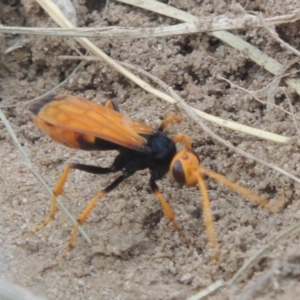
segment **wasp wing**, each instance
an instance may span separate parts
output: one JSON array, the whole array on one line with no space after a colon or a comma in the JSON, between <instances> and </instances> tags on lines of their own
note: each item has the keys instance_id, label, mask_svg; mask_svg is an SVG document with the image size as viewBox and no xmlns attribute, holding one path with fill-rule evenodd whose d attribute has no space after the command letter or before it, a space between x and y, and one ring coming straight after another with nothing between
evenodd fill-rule
<instances>
[{"instance_id":1,"label":"wasp wing","mask_svg":"<svg viewBox=\"0 0 300 300\"><path fill-rule=\"evenodd\" d=\"M82 140L87 144L93 145L96 138L121 146L143 152L148 152L147 141L142 135L152 135L156 132L154 129L141 123L134 121L118 112L107 107L101 106L86 99L69 95L61 95L55 96L51 95L41 100L32 106L30 110L37 116L33 119L39 126L43 130L54 140L65 145L73 148L82 149Z\"/></svg>"}]
</instances>

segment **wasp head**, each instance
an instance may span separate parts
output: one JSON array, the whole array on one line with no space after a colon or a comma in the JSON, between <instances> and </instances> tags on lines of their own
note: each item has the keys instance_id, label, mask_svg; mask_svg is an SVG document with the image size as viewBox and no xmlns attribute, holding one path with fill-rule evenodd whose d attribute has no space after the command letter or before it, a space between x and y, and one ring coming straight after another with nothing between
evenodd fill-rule
<instances>
[{"instance_id":1,"label":"wasp head","mask_svg":"<svg viewBox=\"0 0 300 300\"><path fill-rule=\"evenodd\" d=\"M173 178L178 182L187 186L193 186L197 184L198 182L198 172L200 165L200 161L198 156L193 150L189 150L185 149L178 152L173 159L171 163L170 171Z\"/></svg>"}]
</instances>

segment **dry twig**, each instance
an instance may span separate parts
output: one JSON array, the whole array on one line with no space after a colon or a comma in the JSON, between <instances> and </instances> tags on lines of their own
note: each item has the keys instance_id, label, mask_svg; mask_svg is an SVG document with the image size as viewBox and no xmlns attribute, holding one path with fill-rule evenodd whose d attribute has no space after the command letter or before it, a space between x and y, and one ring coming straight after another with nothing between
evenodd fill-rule
<instances>
[{"instance_id":1,"label":"dry twig","mask_svg":"<svg viewBox=\"0 0 300 300\"><path fill-rule=\"evenodd\" d=\"M0 26L0 33L32 35L71 37L102 38L125 39L127 40L131 38L148 38L168 36L217 31L224 30L247 29L278 25L297 21L300 17L300 12L296 10L293 14L278 16L264 19L260 16L253 15L246 13L241 13L237 15L227 14L214 17L206 17L192 21L191 23L186 23L168 26L162 26L155 28L151 27L137 28L109 27L93 28L72 28L68 29L60 28L43 28Z\"/></svg>"}]
</instances>

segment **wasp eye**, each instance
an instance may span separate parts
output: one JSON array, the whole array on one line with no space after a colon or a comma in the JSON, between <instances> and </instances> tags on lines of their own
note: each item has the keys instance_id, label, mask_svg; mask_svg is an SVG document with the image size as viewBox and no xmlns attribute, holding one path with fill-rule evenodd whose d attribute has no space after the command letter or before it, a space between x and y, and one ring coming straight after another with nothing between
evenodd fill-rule
<instances>
[{"instance_id":1,"label":"wasp eye","mask_svg":"<svg viewBox=\"0 0 300 300\"><path fill-rule=\"evenodd\" d=\"M182 165L182 164L178 159L173 165L172 171L172 175L175 180L180 183L185 184L186 182L184 171Z\"/></svg>"}]
</instances>

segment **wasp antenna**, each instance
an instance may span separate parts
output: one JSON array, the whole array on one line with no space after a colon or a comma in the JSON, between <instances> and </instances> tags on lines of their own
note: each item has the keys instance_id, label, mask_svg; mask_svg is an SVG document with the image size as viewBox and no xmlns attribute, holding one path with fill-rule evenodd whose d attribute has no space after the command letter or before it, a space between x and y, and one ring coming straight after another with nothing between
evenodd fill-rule
<instances>
[{"instance_id":1,"label":"wasp antenna","mask_svg":"<svg viewBox=\"0 0 300 300\"><path fill-rule=\"evenodd\" d=\"M29 109L34 115L38 115L38 114L43 107L50 102L52 102L56 97L55 95L51 94L50 94L46 96L33 104Z\"/></svg>"},{"instance_id":2,"label":"wasp antenna","mask_svg":"<svg viewBox=\"0 0 300 300\"><path fill-rule=\"evenodd\" d=\"M195 173L197 174L195 174L197 178L199 186L202 196L202 203L204 219L208 241L210 245L210 246L214 252L212 256L212 258L218 261L219 261L220 257L220 253L219 246L215 231L211 208L206 186L202 177L200 173L196 172Z\"/></svg>"},{"instance_id":3,"label":"wasp antenna","mask_svg":"<svg viewBox=\"0 0 300 300\"><path fill-rule=\"evenodd\" d=\"M285 195L283 189L280 197L274 204L269 202L269 200L262 198L258 195L243 187L229 180L225 177L220 174L214 172L210 170L205 169L201 169L201 174L206 175L222 183L231 189L235 191L245 197L255 202L261 206L268 209L273 212L280 210L283 206L284 205Z\"/></svg>"}]
</instances>

